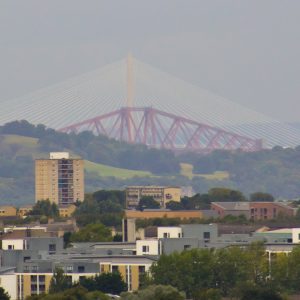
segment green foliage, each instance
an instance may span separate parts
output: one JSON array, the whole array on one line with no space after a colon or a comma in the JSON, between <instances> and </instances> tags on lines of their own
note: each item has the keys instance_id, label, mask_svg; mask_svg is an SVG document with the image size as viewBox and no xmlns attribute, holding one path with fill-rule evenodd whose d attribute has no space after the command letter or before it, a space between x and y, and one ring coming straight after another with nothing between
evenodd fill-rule
<instances>
[{"instance_id":1,"label":"green foliage","mask_svg":"<svg viewBox=\"0 0 300 300\"><path fill-rule=\"evenodd\" d=\"M212 202L225 202L229 201L230 202L234 202L245 201L246 199L245 197L240 191L228 189L229 188L213 188L209 190L208 194Z\"/></svg>"},{"instance_id":2,"label":"green foliage","mask_svg":"<svg viewBox=\"0 0 300 300\"><path fill-rule=\"evenodd\" d=\"M157 201L156 202L152 196L142 196L137 207L138 210L151 209L157 209L161 206L160 205Z\"/></svg>"},{"instance_id":3,"label":"green foliage","mask_svg":"<svg viewBox=\"0 0 300 300\"><path fill-rule=\"evenodd\" d=\"M28 300L110 300L110 298L101 292L99 291L88 292L86 289L79 285L79 286L74 287L67 289L63 292L56 293L50 294L43 294L34 296L30 296L25 299Z\"/></svg>"},{"instance_id":4,"label":"green foliage","mask_svg":"<svg viewBox=\"0 0 300 300\"><path fill-rule=\"evenodd\" d=\"M49 292L51 294L62 292L70 288L72 285L71 279L66 275L65 275L63 270L61 268L57 268L54 272L50 283Z\"/></svg>"},{"instance_id":5,"label":"green foliage","mask_svg":"<svg viewBox=\"0 0 300 300\"><path fill-rule=\"evenodd\" d=\"M83 202L78 204L77 209L75 213L75 217L77 222L80 226L84 226L91 223L95 223L100 222L107 226L111 226L120 227L122 222L123 210L125 206L125 191L110 190L112 191L101 190L91 194L87 194Z\"/></svg>"},{"instance_id":6,"label":"green foliage","mask_svg":"<svg viewBox=\"0 0 300 300\"><path fill-rule=\"evenodd\" d=\"M171 285L177 287L178 289L186 292L187 296L196 299L207 299L203 298L211 288L217 288L219 292L224 296L228 295L240 282L250 281L255 285L263 285L267 283L268 269L267 258L264 251L263 245L259 243L255 243L244 249L237 247L226 248L218 250L198 249L194 249L180 253L173 253L169 255L162 255L156 264L152 265L151 269L152 279L155 284ZM211 297L217 297L218 293L210 290Z\"/></svg>"},{"instance_id":7,"label":"green foliage","mask_svg":"<svg viewBox=\"0 0 300 300\"><path fill-rule=\"evenodd\" d=\"M121 299L124 300L176 300L183 300L185 299L185 295L181 292L180 292L175 288L171 286L157 285L151 285L153 286L148 286L147 288L131 293L122 293L121 295Z\"/></svg>"},{"instance_id":8,"label":"green foliage","mask_svg":"<svg viewBox=\"0 0 300 300\"><path fill-rule=\"evenodd\" d=\"M252 193L250 196L250 201L261 202L272 202L274 201L274 197L270 194L269 193L255 192L257 193Z\"/></svg>"},{"instance_id":9,"label":"green foliage","mask_svg":"<svg viewBox=\"0 0 300 300\"><path fill-rule=\"evenodd\" d=\"M100 291L104 293L114 294L118 295L122 292L127 290L127 286L125 282L123 280L119 272L114 272L112 273L104 273L97 275L93 277L84 278L80 280L80 285L87 289L89 291Z\"/></svg>"},{"instance_id":10,"label":"green foliage","mask_svg":"<svg viewBox=\"0 0 300 300\"><path fill-rule=\"evenodd\" d=\"M300 190L296 183L300 181L300 158L299 160L300 147L290 148L274 147L273 149L250 153L246 153L239 151L232 152L222 151L215 151L205 156L189 155L184 156L185 161L193 164L195 172L202 173L209 173L217 171L227 171L230 175L230 181L238 190L242 190L244 193L249 194L255 191L269 192L276 197L294 198L299 196Z\"/></svg>"},{"instance_id":11,"label":"green foliage","mask_svg":"<svg viewBox=\"0 0 300 300\"><path fill-rule=\"evenodd\" d=\"M166 204L166 208L172 210L182 210L184 209L184 205L183 207L182 203L174 201L171 201Z\"/></svg>"},{"instance_id":12,"label":"green foliage","mask_svg":"<svg viewBox=\"0 0 300 300\"><path fill-rule=\"evenodd\" d=\"M51 203L48 199L46 200L39 200L34 206L31 212L30 211L30 215L37 216L44 216L53 218L59 216L59 212L58 207L55 203Z\"/></svg>"},{"instance_id":13,"label":"green foliage","mask_svg":"<svg viewBox=\"0 0 300 300\"><path fill-rule=\"evenodd\" d=\"M10 297L6 291L1 287L0 288L0 300L10 300Z\"/></svg>"},{"instance_id":14,"label":"green foliage","mask_svg":"<svg viewBox=\"0 0 300 300\"><path fill-rule=\"evenodd\" d=\"M107 242L112 241L111 230L103 225L104 224L97 223L95 224L89 224L81 229L77 232L72 234L70 237L70 242Z\"/></svg>"},{"instance_id":15,"label":"green foliage","mask_svg":"<svg viewBox=\"0 0 300 300\"><path fill-rule=\"evenodd\" d=\"M77 134L69 134L58 132L52 129L47 128L43 125L33 125L24 120L22 121L16 121L6 124L0 128L0 133L5 134L14 134L38 138L38 142L42 151L47 152L59 149L70 149L89 160L98 163L102 163L117 167L136 170L146 170L156 174L180 173L180 166L173 152L166 150L149 149L143 145L134 145L116 141L103 136L96 136L89 132L84 132Z\"/></svg>"},{"instance_id":16,"label":"green foliage","mask_svg":"<svg viewBox=\"0 0 300 300\"><path fill-rule=\"evenodd\" d=\"M264 287L258 286L248 282L246 282L238 285L238 287L233 291L233 295L239 299L242 300L254 300L252 299L259 300L283 300L283 297L275 290L277 289L272 289L271 287L267 286Z\"/></svg>"}]
</instances>

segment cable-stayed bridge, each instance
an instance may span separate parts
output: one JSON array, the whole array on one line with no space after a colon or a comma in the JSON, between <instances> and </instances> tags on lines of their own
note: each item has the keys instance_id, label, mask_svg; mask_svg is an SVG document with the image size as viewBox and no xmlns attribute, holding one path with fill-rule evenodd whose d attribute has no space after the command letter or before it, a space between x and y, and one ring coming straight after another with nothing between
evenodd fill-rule
<instances>
[{"instance_id":1,"label":"cable-stayed bridge","mask_svg":"<svg viewBox=\"0 0 300 300\"><path fill-rule=\"evenodd\" d=\"M267 147L278 145L291 147L300 145L300 131L295 128L202 89L152 67L129 56L129 58L110 64L97 70L92 71L22 97L1 103L0 123L24 119L35 124L41 123L45 125L65 132L91 130L96 134L103 134L116 139L127 141L131 143L143 143L151 147L164 148L175 150L187 150L207 152L216 149L255 151L262 149L262 139Z\"/></svg>"}]
</instances>

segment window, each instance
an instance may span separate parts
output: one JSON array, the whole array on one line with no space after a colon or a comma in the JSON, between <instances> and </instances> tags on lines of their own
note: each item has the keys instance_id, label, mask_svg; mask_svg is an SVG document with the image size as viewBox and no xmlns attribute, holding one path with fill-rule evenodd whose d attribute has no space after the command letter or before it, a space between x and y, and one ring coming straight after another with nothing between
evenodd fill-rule
<instances>
[{"instance_id":1,"label":"window","mask_svg":"<svg viewBox=\"0 0 300 300\"><path fill-rule=\"evenodd\" d=\"M56 250L56 244L49 244L49 252L55 252Z\"/></svg>"},{"instance_id":2,"label":"window","mask_svg":"<svg viewBox=\"0 0 300 300\"><path fill-rule=\"evenodd\" d=\"M33 272L37 272L38 271L38 267L36 264L34 267L33 265L31 269L32 271Z\"/></svg>"},{"instance_id":3,"label":"window","mask_svg":"<svg viewBox=\"0 0 300 300\"><path fill-rule=\"evenodd\" d=\"M31 257L29 256L24 256L23 258L23 262L25 262L31 259Z\"/></svg>"},{"instance_id":4,"label":"window","mask_svg":"<svg viewBox=\"0 0 300 300\"><path fill-rule=\"evenodd\" d=\"M164 239L165 238L169 238L170 236L170 234L166 232L164 233L163 234Z\"/></svg>"},{"instance_id":5,"label":"window","mask_svg":"<svg viewBox=\"0 0 300 300\"><path fill-rule=\"evenodd\" d=\"M24 266L24 272L29 272L29 266Z\"/></svg>"},{"instance_id":6,"label":"window","mask_svg":"<svg viewBox=\"0 0 300 300\"><path fill-rule=\"evenodd\" d=\"M142 252L145 252L143 253L149 252L149 246L142 246Z\"/></svg>"},{"instance_id":7,"label":"window","mask_svg":"<svg viewBox=\"0 0 300 300\"><path fill-rule=\"evenodd\" d=\"M66 267L66 272L70 272L68 273L73 272L73 267L74 266L70 265Z\"/></svg>"},{"instance_id":8,"label":"window","mask_svg":"<svg viewBox=\"0 0 300 300\"><path fill-rule=\"evenodd\" d=\"M139 266L138 268L139 274L141 274L145 273L145 266Z\"/></svg>"},{"instance_id":9,"label":"window","mask_svg":"<svg viewBox=\"0 0 300 300\"><path fill-rule=\"evenodd\" d=\"M184 245L184 250L190 249L191 247L191 245Z\"/></svg>"},{"instance_id":10,"label":"window","mask_svg":"<svg viewBox=\"0 0 300 300\"><path fill-rule=\"evenodd\" d=\"M35 275L31 275L31 282L33 283L37 282L37 276Z\"/></svg>"},{"instance_id":11,"label":"window","mask_svg":"<svg viewBox=\"0 0 300 300\"><path fill-rule=\"evenodd\" d=\"M205 240L209 240L210 238L210 232L205 232L203 233L203 237Z\"/></svg>"},{"instance_id":12,"label":"window","mask_svg":"<svg viewBox=\"0 0 300 300\"><path fill-rule=\"evenodd\" d=\"M78 273L82 273L85 272L85 266L78 266Z\"/></svg>"},{"instance_id":13,"label":"window","mask_svg":"<svg viewBox=\"0 0 300 300\"><path fill-rule=\"evenodd\" d=\"M300 240L300 232L298 235L298 240Z\"/></svg>"},{"instance_id":14,"label":"window","mask_svg":"<svg viewBox=\"0 0 300 300\"><path fill-rule=\"evenodd\" d=\"M40 284L39 287L39 293L44 293L45 291L45 284Z\"/></svg>"},{"instance_id":15,"label":"window","mask_svg":"<svg viewBox=\"0 0 300 300\"><path fill-rule=\"evenodd\" d=\"M119 270L118 266L114 266L116 265L112 266L112 272L118 272Z\"/></svg>"},{"instance_id":16,"label":"window","mask_svg":"<svg viewBox=\"0 0 300 300\"><path fill-rule=\"evenodd\" d=\"M42 283L43 282L44 284L45 280L45 275L39 275L39 282Z\"/></svg>"},{"instance_id":17,"label":"window","mask_svg":"<svg viewBox=\"0 0 300 300\"><path fill-rule=\"evenodd\" d=\"M13 250L14 249L14 245L8 245L8 250Z\"/></svg>"}]
</instances>

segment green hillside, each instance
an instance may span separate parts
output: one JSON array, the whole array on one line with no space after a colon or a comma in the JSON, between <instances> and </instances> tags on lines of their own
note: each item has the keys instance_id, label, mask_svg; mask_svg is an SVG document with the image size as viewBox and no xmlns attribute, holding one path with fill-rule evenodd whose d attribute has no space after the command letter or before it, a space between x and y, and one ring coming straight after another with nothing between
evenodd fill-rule
<instances>
[{"instance_id":1,"label":"green hillside","mask_svg":"<svg viewBox=\"0 0 300 300\"><path fill-rule=\"evenodd\" d=\"M87 160L85 160L85 170L89 172L94 172L103 177L115 177L121 179L127 179L135 177L142 177L153 176L152 172L133 170L125 169L113 167L97 163L92 162Z\"/></svg>"},{"instance_id":2,"label":"green hillside","mask_svg":"<svg viewBox=\"0 0 300 300\"><path fill-rule=\"evenodd\" d=\"M25 121L17 121L0 126L0 202L21 202L32 201L34 193L34 157L47 157L49 152L56 151L67 151L86 160L85 186L88 193L101 189L122 189L127 185L168 185L191 186L195 192L205 193L212 187L225 187L239 190L248 195L255 192L266 192L282 198L298 198L300 194L300 147L292 148L275 147L271 149L253 153L218 151L205 155L197 153L187 153L175 154L168 150L150 149L143 145L136 145L118 141L102 136L95 136L90 132L84 132L77 134L69 134L57 132L42 125L35 126Z\"/></svg>"}]
</instances>

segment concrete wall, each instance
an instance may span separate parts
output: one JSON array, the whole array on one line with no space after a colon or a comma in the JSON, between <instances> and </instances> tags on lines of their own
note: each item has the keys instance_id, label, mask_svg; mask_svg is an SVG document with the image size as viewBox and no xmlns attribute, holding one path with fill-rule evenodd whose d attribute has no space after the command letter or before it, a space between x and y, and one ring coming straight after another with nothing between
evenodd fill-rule
<instances>
[{"instance_id":1,"label":"concrete wall","mask_svg":"<svg viewBox=\"0 0 300 300\"><path fill-rule=\"evenodd\" d=\"M2 249L4 250L8 250L11 245L11 249L10 250L20 250L26 249L24 247L24 239L6 239L2 240Z\"/></svg>"},{"instance_id":2,"label":"concrete wall","mask_svg":"<svg viewBox=\"0 0 300 300\"><path fill-rule=\"evenodd\" d=\"M196 248L199 248L201 244L197 238L174 238L172 239L161 239L161 253L164 254L170 254L176 251L179 252ZM204 243L203 246L204 248Z\"/></svg>"},{"instance_id":3,"label":"concrete wall","mask_svg":"<svg viewBox=\"0 0 300 300\"><path fill-rule=\"evenodd\" d=\"M218 236L218 229L217 224L185 224L180 226L182 229L182 236L185 238L196 238L200 240L204 240L211 241L213 242L217 240ZM209 238L207 237L209 234Z\"/></svg>"},{"instance_id":4,"label":"concrete wall","mask_svg":"<svg viewBox=\"0 0 300 300\"><path fill-rule=\"evenodd\" d=\"M0 277L0 286L8 293L11 298L11 300L16 300L17 298L17 275L13 273L14 274L1 274Z\"/></svg>"},{"instance_id":5,"label":"concrete wall","mask_svg":"<svg viewBox=\"0 0 300 300\"><path fill-rule=\"evenodd\" d=\"M203 218L203 214L201 211L197 210L174 211L162 210L147 210L143 211L129 210L125 210L125 214L126 218L134 218L138 219L140 218L144 219L155 218L165 218L163 217L170 218L188 219L195 218Z\"/></svg>"},{"instance_id":6,"label":"concrete wall","mask_svg":"<svg viewBox=\"0 0 300 300\"><path fill-rule=\"evenodd\" d=\"M157 230L157 238L178 238L182 237L182 228L180 227L158 227Z\"/></svg>"},{"instance_id":7,"label":"concrete wall","mask_svg":"<svg viewBox=\"0 0 300 300\"><path fill-rule=\"evenodd\" d=\"M156 240L137 240L136 243L136 254L139 255L158 255L160 254L159 245L159 240L155 239ZM143 250L143 248L146 248L146 250Z\"/></svg>"}]
</instances>

